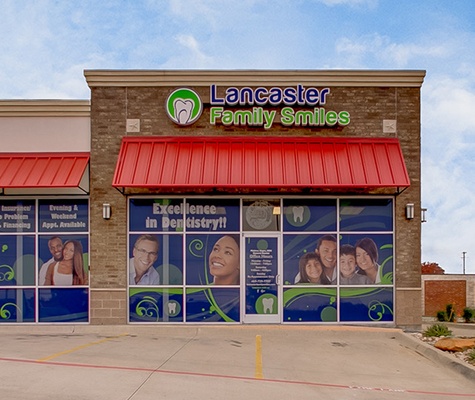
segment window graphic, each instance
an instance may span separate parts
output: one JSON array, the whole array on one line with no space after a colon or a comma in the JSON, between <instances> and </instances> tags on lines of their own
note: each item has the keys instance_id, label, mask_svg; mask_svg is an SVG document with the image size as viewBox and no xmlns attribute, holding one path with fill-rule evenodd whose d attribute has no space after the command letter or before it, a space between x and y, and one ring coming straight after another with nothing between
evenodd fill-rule
<instances>
[{"instance_id":1,"label":"window graphic","mask_svg":"<svg viewBox=\"0 0 475 400\"><path fill-rule=\"evenodd\" d=\"M239 322L240 298L239 292L240 278L240 199L166 198L132 198L129 202L129 322Z\"/></svg>"},{"instance_id":2,"label":"window graphic","mask_svg":"<svg viewBox=\"0 0 475 400\"><path fill-rule=\"evenodd\" d=\"M129 255L128 259L129 285L129 321L133 323L186 322L240 323L249 314L275 314L284 323L390 322L394 320L394 223L393 198L326 198L245 198L241 199L219 198L162 198L138 197L129 199ZM269 248L261 245L269 234L274 235L271 256ZM272 277L267 271L272 259Z\"/></svg>"},{"instance_id":3,"label":"window graphic","mask_svg":"<svg viewBox=\"0 0 475 400\"><path fill-rule=\"evenodd\" d=\"M48 199L34 200L0 200L0 323L39 322L53 322L68 323L89 322L89 205L87 199Z\"/></svg>"}]
</instances>

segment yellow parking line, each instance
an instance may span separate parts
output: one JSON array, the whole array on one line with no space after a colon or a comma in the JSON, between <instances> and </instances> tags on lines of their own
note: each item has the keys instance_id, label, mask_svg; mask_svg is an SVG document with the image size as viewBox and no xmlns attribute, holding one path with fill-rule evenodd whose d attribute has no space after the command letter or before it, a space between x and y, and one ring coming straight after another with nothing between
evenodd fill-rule
<instances>
[{"instance_id":1,"label":"yellow parking line","mask_svg":"<svg viewBox=\"0 0 475 400\"><path fill-rule=\"evenodd\" d=\"M120 335L106 338L98 341L92 342L79 346L75 347L71 349L60 352L37 360L39 362L52 360L53 359L63 355L72 353L79 350L106 342L115 339L128 335L128 333L125 333Z\"/></svg>"},{"instance_id":2,"label":"yellow parking line","mask_svg":"<svg viewBox=\"0 0 475 400\"><path fill-rule=\"evenodd\" d=\"M255 378L258 379L262 379L263 377L262 364L262 350L261 337L260 335L256 335L256 350L255 371Z\"/></svg>"}]
</instances>

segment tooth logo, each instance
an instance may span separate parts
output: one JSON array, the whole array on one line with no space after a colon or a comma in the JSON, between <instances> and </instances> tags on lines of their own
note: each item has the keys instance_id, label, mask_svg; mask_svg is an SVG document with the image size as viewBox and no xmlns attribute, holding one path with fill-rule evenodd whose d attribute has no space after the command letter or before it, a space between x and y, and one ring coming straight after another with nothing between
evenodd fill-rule
<instances>
[{"instance_id":1,"label":"tooth logo","mask_svg":"<svg viewBox=\"0 0 475 400\"><path fill-rule=\"evenodd\" d=\"M304 216L304 207L302 206L293 206L292 209L294 222L303 222Z\"/></svg>"},{"instance_id":2,"label":"tooth logo","mask_svg":"<svg viewBox=\"0 0 475 400\"><path fill-rule=\"evenodd\" d=\"M300 228L306 225L310 222L312 215L312 211L308 206L299 204L288 204L284 209L284 213L286 221L289 225L296 228Z\"/></svg>"},{"instance_id":3,"label":"tooth logo","mask_svg":"<svg viewBox=\"0 0 475 400\"><path fill-rule=\"evenodd\" d=\"M177 303L173 302L169 302L168 305L168 314L171 315L175 315L176 313L176 309Z\"/></svg>"},{"instance_id":4,"label":"tooth logo","mask_svg":"<svg viewBox=\"0 0 475 400\"><path fill-rule=\"evenodd\" d=\"M187 88L180 88L171 93L167 99L166 108L167 113L170 119L177 124L183 126L191 125L198 120L202 112L202 102L198 94L192 90Z\"/></svg>"},{"instance_id":5,"label":"tooth logo","mask_svg":"<svg viewBox=\"0 0 475 400\"><path fill-rule=\"evenodd\" d=\"M263 310L265 314L272 314L273 312L274 298L262 298Z\"/></svg>"}]
</instances>

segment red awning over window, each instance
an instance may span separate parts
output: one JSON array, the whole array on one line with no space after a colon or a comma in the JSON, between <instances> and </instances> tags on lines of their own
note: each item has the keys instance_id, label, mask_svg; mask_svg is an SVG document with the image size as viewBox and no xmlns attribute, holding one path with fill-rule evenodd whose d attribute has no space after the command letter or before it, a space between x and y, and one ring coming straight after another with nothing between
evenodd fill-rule
<instances>
[{"instance_id":1,"label":"red awning over window","mask_svg":"<svg viewBox=\"0 0 475 400\"><path fill-rule=\"evenodd\" d=\"M89 161L89 153L0 153L0 188L45 188L78 187Z\"/></svg>"},{"instance_id":2,"label":"red awning over window","mask_svg":"<svg viewBox=\"0 0 475 400\"><path fill-rule=\"evenodd\" d=\"M291 191L306 189L349 190L389 187L408 187L410 183L398 139L388 138L372 138L270 137L262 136L218 137L214 136L202 137L165 137L127 137L123 138L112 186L120 188L133 187L183 191L218 190L232 191L241 190L266 191L282 190Z\"/></svg>"}]
</instances>

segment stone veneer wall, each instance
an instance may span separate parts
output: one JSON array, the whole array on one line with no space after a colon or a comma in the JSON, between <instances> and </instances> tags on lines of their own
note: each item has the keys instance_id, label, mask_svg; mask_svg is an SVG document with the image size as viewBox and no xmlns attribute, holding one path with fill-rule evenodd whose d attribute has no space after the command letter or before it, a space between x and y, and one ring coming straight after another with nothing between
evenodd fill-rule
<instances>
[{"instance_id":1,"label":"stone veneer wall","mask_svg":"<svg viewBox=\"0 0 475 400\"><path fill-rule=\"evenodd\" d=\"M122 137L126 135L126 119L140 119L140 132L128 135L267 135L282 136L301 135L381 137L399 137L412 186L397 196L395 201L396 249L395 279L396 285L395 320L397 326L416 327L422 324L420 260L421 229L420 224L420 87L332 87L324 108L337 111L346 110L351 113L351 124L342 128L287 128L277 124L271 129L223 127L209 125L209 104L205 104L203 115L197 123L188 127L177 127L166 115L165 104L168 94L181 85L177 84L168 87L152 86L131 86L129 82L123 86L91 85L91 227L90 248L91 284L91 324L123 324L127 322L127 197L111 186ZM397 134L383 134L383 123L384 119L397 120ZM406 203L415 203L415 220L405 220L405 207ZM111 203L112 215L110 220L102 220L102 203ZM209 98L209 84L200 87L191 85L204 99ZM370 194L388 194L394 191L380 190ZM144 189L132 193L154 193ZM312 85L321 88L327 85ZM280 86L290 86L290 82ZM233 86L246 86L240 83Z\"/></svg>"}]
</instances>

